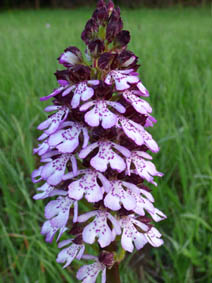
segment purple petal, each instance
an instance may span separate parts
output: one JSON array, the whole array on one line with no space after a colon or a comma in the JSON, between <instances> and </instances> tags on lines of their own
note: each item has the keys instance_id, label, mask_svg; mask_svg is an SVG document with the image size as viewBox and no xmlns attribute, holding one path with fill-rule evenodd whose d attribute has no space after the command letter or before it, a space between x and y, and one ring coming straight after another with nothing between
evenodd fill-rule
<instances>
[{"instance_id":1,"label":"purple petal","mask_svg":"<svg viewBox=\"0 0 212 283\"><path fill-rule=\"evenodd\" d=\"M80 111L84 111L88 110L91 106L95 105L95 101L90 101L86 103L85 103L80 107Z\"/></svg>"},{"instance_id":2,"label":"purple petal","mask_svg":"<svg viewBox=\"0 0 212 283\"><path fill-rule=\"evenodd\" d=\"M67 191L61 190L56 189L55 187L48 184L49 183L44 183L41 187L37 188L37 191L41 191L41 193L39 193L33 196L33 199L44 199L48 197L59 195L67 195Z\"/></svg>"},{"instance_id":3,"label":"purple petal","mask_svg":"<svg viewBox=\"0 0 212 283\"><path fill-rule=\"evenodd\" d=\"M121 104L117 102L111 101L107 101L106 103L115 109L119 112L121 113L125 113L126 110L124 106Z\"/></svg>"},{"instance_id":4,"label":"purple petal","mask_svg":"<svg viewBox=\"0 0 212 283\"><path fill-rule=\"evenodd\" d=\"M126 147L118 145L119 144L113 143L112 143L114 148L118 150L120 152L126 157L129 157L131 153L130 152Z\"/></svg>"},{"instance_id":5,"label":"purple petal","mask_svg":"<svg viewBox=\"0 0 212 283\"><path fill-rule=\"evenodd\" d=\"M36 177L39 177L41 174L41 172L43 168L43 166L40 166L39 168L33 171L31 175L32 181L34 183L36 183L42 180L42 177L38 178Z\"/></svg>"},{"instance_id":6,"label":"purple petal","mask_svg":"<svg viewBox=\"0 0 212 283\"><path fill-rule=\"evenodd\" d=\"M62 95L63 97L69 94L70 94L70 93L75 87L75 85L73 85L71 86L65 89L67 90L63 91Z\"/></svg>"},{"instance_id":7,"label":"purple petal","mask_svg":"<svg viewBox=\"0 0 212 283\"><path fill-rule=\"evenodd\" d=\"M93 85L99 85L99 80L88 80L87 83Z\"/></svg>"},{"instance_id":8,"label":"purple petal","mask_svg":"<svg viewBox=\"0 0 212 283\"><path fill-rule=\"evenodd\" d=\"M81 222L85 222L86 221L90 218L97 215L98 213L98 211L90 211L92 212L88 212L79 216L77 220L77 221L81 223Z\"/></svg>"},{"instance_id":9,"label":"purple petal","mask_svg":"<svg viewBox=\"0 0 212 283\"><path fill-rule=\"evenodd\" d=\"M64 52L63 55L62 53L59 59L59 63L62 64L68 64L66 63L73 65L78 63L79 61L79 57L74 54L73 52L67 51L68 52Z\"/></svg>"},{"instance_id":10,"label":"purple petal","mask_svg":"<svg viewBox=\"0 0 212 283\"><path fill-rule=\"evenodd\" d=\"M59 234L58 239L60 238L63 233L67 230L65 227L60 228L53 226L49 220L45 222L44 223L41 229L41 233L42 235L46 235L46 242L52 242L53 238L57 231L59 231Z\"/></svg>"},{"instance_id":11,"label":"purple petal","mask_svg":"<svg viewBox=\"0 0 212 283\"><path fill-rule=\"evenodd\" d=\"M167 218L165 214L161 211L159 209L155 208L154 211L154 212L149 211L149 213L155 222L158 222L163 220Z\"/></svg>"},{"instance_id":12,"label":"purple petal","mask_svg":"<svg viewBox=\"0 0 212 283\"><path fill-rule=\"evenodd\" d=\"M158 247L162 245L164 243L162 239L160 238L161 236L160 232L155 228L153 226L150 231L145 234L147 241L154 247Z\"/></svg>"},{"instance_id":13,"label":"purple petal","mask_svg":"<svg viewBox=\"0 0 212 283\"><path fill-rule=\"evenodd\" d=\"M86 123L92 127L96 127L99 126L100 119L99 114L96 110L95 106L94 108L85 114L84 118Z\"/></svg>"},{"instance_id":14,"label":"purple petal","mask_svg":"<svg viewBox=\"0 0 212 283\"><path fill-rule=\"evenodd\" d=\"M45 141L41 144L40 143L38 147L33 149L33 153L35 154L37 153L38 155L42 155L46 153L50 148L48 143L47 140Z\"/></svg>"},{"instance_id":15,"label":"purple petal","mask_svg":"<svg viewBox=\"0 0 212 283\"><path fill-rule=\"evenodd\" d=\"M44 110L46 112L50 112L58 110L62 108L62 106L52 105L47 106Z\"/></svg>"},{"instance_id":16,"label":"purple petal","mask_svg":"<svg viewBox=\"0 0 212 283\"><path fill-rule=\"evenodd\" d=\"M83 158L82 159L84 158L98 146L98 142L96 142L94 143L89 145L85 148L81 150L79 154L79 158Z\"/></svg>"},{"instance_id":17,"label":"purple petal","mask_svg":"<svg viewBox=\"0 0 212 283\"><path fill-rule=\"evenodd\" d=\"M148 91L142 83L141 80L137 85L137 87L141 93L142 96L147 97L149 96L149 92Z\"/></svg>"},{"instance_id":18,"label":"purple petal","mask_svg":"<svg viewBox=\"0 0 212 283\"><path fill-rule=\"evenodd\" d=\"M65 88L62 86L56 89L50 94L47 96L42 97L41 96L40 101L44 101L49 99L50 98L55 96L61 93Z\"/></svg>"}]
</instances>

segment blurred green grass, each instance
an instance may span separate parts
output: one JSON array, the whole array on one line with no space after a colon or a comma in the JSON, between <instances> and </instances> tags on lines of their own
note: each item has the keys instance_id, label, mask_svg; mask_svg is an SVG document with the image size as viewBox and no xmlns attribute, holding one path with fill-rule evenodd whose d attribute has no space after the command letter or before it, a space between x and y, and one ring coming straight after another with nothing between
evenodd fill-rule
<instances>
[{"instance_id":1,"label":"blurred green grass","mask_svg":"<svg viewBox=\"0 0 212 283\"><path fill-rule=\"evenodd\" d=\"M168 215L168 219L158 226L164 236L165 245L158 249L148 248L128 257L121 267L122 283L135 282L211 282L212 274L212 143L212 121L211 117L212 97L212 20L209 9L190 9L122 11L125 27L131 31L132 41L129 47L140 57L141 65L140 72L142 80L149 90L151 95L149 100L153 107L158 122L151 132L161 147L161 151L154 159L159 170L165 173L165 177L159 180L159 187L154 189L156 205ZM39 134L35 127L44 119L43 109L47 103L39 102L39 97L47 95L57 84L53 74L58 66L56 58L68 45L75 45L84 50L84 46L80 39L80 34L86 21L91 14L91 10L80 9L71 11L60 10L56 11L8 11L0 14L0 184L1 188L0 209L0 255L0 282L77 282L73 275L77 266L64 270L54 261L58 252L56 244L48 245L40 234L40 227L43 220L43 201L32 200L35 189L30 179L30 175L37 162L31 151ZM51 28L45 27L48 22Z\"/></svg>"}]
</instances>

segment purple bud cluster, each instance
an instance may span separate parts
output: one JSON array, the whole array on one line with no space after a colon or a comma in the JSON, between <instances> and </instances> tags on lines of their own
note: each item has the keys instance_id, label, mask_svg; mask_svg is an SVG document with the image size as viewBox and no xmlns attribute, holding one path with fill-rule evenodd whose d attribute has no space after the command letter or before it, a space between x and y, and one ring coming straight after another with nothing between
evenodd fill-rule
<instances>
[{"instance_id":1,"label":"purple bud cluster","mask_svg":"<svg viewBox=\"0 0 212 283\"><path fill-rule=\"evenodd\" d=\"M43 132L39 138L40 144L33 151L41 157L42 165L32 173L33 183L42 182L34 199L56 198L48 203L45 208L45 221L40 232L46 237L46 242L51 242L57 233L57 242L65 232L71 237L58 243L58 247L63 249L58 254L57 261L67 267L75 259L95 260L93 264L84 265L77 271L77 278L83 282L96 282L97 275L102 271L102 282L106 282L106 270L111 268L117 262L118 255L108 247L120 238L120 244L123 250L130 252L141 249L146 243L150 243L153 247L158 247L163 244L160 233L152 224L153 220L157 222L167 218L164 214L154 206L154 199L149 188L143 183L146 181L158 186L153 177L164 175L156 169L148 150L154 153L159 152L159 147L146 128L157 122L155 118L151 116L152 108L144 98L150 95L139 78L137 71L138 67L138 57L132 52L126 49L130 39L129 31L124 30L119 8L115 8L111 0L107 4L100 0L91 18L87 23L81 37L87 46L84 56L77 47L68 47L60 56L57 61L66 68L55 73L59 86L51 93L40 100L47 100L53 97L53 105L46 107L44 111L53 113L37 127ZM99 257L86 254L86 246L94 244L97 240L99 247ZM78 203L84 199L94 208L83 214L78 211Z\"/></svg>"}]
</instances>

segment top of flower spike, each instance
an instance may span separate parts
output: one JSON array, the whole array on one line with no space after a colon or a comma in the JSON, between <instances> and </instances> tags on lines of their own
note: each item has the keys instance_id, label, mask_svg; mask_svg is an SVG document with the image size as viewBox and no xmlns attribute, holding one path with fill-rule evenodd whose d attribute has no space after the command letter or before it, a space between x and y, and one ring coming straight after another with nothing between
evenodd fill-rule
<instances>
[{"instance_id":1,"label":"top of flower spike","mask_svg":"<svg viewBox=\"0 0 212 283\"><path fill-rule=\"evenodd\" d=\"M114 40L114 46L121 47L125 45L129 42L130 38L129 31L122 31L123 25L122 20L120 16L120 11L119 6L115 8L113 3L110 0L107 5L104 1L100 0L97 5L97 7L92 16L86 24L85 28L82 33L81 37L88 47L91 53L92 53L94 49L104 51L105 47L104 39L108 40L106 44L110 43Z\"/></svg>"}]
</instances>

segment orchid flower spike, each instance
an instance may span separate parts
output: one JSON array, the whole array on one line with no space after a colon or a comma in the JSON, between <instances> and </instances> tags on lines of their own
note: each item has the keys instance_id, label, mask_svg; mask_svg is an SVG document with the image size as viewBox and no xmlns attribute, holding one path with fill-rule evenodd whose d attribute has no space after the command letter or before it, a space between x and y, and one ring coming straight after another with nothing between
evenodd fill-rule
<instances>
[{"instance_id":1,"label":"orchid flower spike","mask_svg":"<svg viewBox=\"0 0 212 283\"><path fill-rule=\"evenodd\" d=\"M94 283L100 276L103 283L108 282L113 283L115 279L111 278L110 274L119 263L124 252L119 253L122 249L129 252L142 249L147 243L156 248L163 244L162 235L153 225L153 221L157 222L166 218L165 214L154 206L154 199L149 188L145 185L145 181L157 186L155 179L164 175L157 170L152 160L151 152L159 152L159 146L147 129L158 121L152 116L152 108L145 98L149 96L149 92L142 83L137 72L138 68L138 58L133 52L129 51L127 46L130 40L130 33L124 30L119 8L110 1L106 3L100 0L91 18L86 24L81 36L86 45L85 55L76 47L70 46L59 56L58 61L65 68L55 73L59 86L48 95L41 98L41 101L53 98L52 104L44 109L50 115L36 128L44 132L38 137L39 143L32 151L41 158L41 165L32 172L32 181L36 183L41 182L34 197L35 200L53 198L46 205L44 215L46 219L40 231L45 237L47 242L58 241L63 238L57 245L61 249L57 257L56 261L63 264L64 269L75 260L93 260L80 268L75 277L83 283ZM92 255L85 254L90 245L98 245L98 254ZM79 206L80 202L89 203L87 211L80 211L85 205Z\"/></svg>"}]
</instances>

